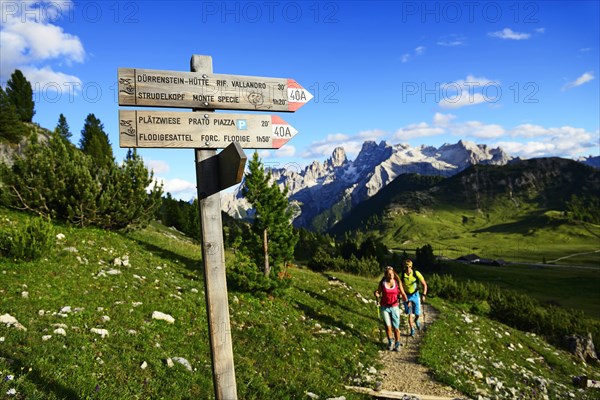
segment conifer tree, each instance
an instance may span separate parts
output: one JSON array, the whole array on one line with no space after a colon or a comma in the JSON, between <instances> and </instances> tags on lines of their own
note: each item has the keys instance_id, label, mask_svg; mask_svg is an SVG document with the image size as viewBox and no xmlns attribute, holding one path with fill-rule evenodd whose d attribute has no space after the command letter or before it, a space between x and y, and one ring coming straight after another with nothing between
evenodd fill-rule
<instances>
[{"instance_id":1,"label":"conifer tree","mask_svg":"<svg viewBox=\"0 0 600 400\"><path fill-rule=\"evenodd\" d=\"M111 230L141 227L145 226L154 215L160 203L163 188L156 185L150 188L154 176L148 173L141 158L134 152L130 152L122 165L112 164L100 174L92 158L78 149L55 132L46 143L32 143L26 147L24 153L16 157L12 168L0 170L3 176L2 200L8 206L44 216L58 219L80 226L92 225Z\"/></svg>"},{"instance_id":2,"label":"conifer tree","mask_svg":"<svg viewBox=\"0 0 600 400\"><path fill-rule=\"evenodd\" d=\"M82 136L80 142L80 149L94 160L95 164L98 169L109 169L114 162L112 148L107 135L104 131L103 123L92 113L86 117L83 130L81 132Z\"/></svg>"},{"instance_id":3,"label":"conifer tree","mask_svg":"<svg viewBox=\"0 0 600 400\"><path fill-rule=\"evenodd\" d=\"M21 71L17 69L13 73L7 82L6 93L11 102L15 107L21 121L24 122L31 122L35 112L34 108L35 106L33 99L33 92L31 84L25 77Z\"/></svg>"},{"instance_id":4,"label":"conifer tree","mask_svg":"<svg viewBox=\"0 0 600 400\"><path fill-rule=\"evenodd\" d=\"M61 113L59 117L58 123L56 127L56 130L60 137L65 138L63 139L69 140L72 135L70 131L70 129L65 116Z\"/></svg>"},{"instance_id":5,"label":"conifer tree","mask_svg":"<svg viewBox=\"0 0 600 400\"><path fill-rule=\"evenodd\" d=\"M271 185L271 172L267 173L256 151L249 163L249 171L245 177L245 183L243 194L255 210L255 216L252 226L252 237L247 245L249 250L256 260L260 260L264 266L263 270L264 276L269 277L273 268L277 271L293 258L294 247L298 239L297 234L291 225L292 213L287 197L287 187L282 192L274 181Z\"/></svg>"},{"instance_id":6,"label":"conifer tree","mask_svg":"<svg viewBox=\"0 0 600 400\"><path fill-rule=\"evenodd\" d=\"M18 143L27 132L26 126L21 121L16 108L2 88L0 86L0 138L12 143Z\"/></svg>"},{"instance_id":7,"label":"conifer tree","mask_svg":"<svg viewBox=\"0 0 600 400\"><path fill-rule=\"evenodd\" d=\"M153 173L149 173L142 160L135 149L130 149L123 164L119 167L113 164L101 180L102 184L102 190L98 202L101 217L99 225L106 228L115 230L119 229L145 227L153 217L161 202L162 186L153 181Z\"/></svg>"}]
</instances>

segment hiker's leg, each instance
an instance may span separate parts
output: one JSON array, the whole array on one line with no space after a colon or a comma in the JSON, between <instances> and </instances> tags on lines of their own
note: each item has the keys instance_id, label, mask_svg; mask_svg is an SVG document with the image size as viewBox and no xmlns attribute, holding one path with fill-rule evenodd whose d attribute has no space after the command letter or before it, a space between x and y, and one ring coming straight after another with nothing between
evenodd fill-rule
<instances>
[{"instance_id":1,"label":"hiker's leg","mask_svg":"<svg viewBox=\"0 0 600 400\"><path fill-rule=\"evenodd\" d=\"M400 312L399 307L393 307L391 311L391 319L393 331L396 342L399 342L400 338Z\"/></svg>"},{"instance_id":2,"label":"hiker's leg","mask_svg":"<svg viewBox=\"0 0 600 400\"><path fill-rule=\"evenodd\" d=\"M412 318L411 309L412 308L410 298L408 301L404 303L404 307L405 313L407 316L407 320L409 327L412 327L412 323L411 318Z\"/></svg>"},{"instance_id":3,"label":"hiker's leg","mask_svg":"<svg viewBox=\"0 0 600 400\"><path fill-rule=\"evenodd\" d=\"M381 314L383 318L385 326L386 326L386 333L388 340L388 341L393 339L392 329L392 325L391 310L389 307L382 307L381 310Z\"/></svg>"},{"instance_id":4,"label":"hiker's leg","mask_svg":"<svg viewBox=\"0 0 600 400\"><path fill-rule=\"evenodd\" d=\"M421 314L421 308L420 295L416 294L414 301L414 304L415 322L417 329L421 329L421 324L419 320L419 318Z\"/></svg>"}]
</instances>

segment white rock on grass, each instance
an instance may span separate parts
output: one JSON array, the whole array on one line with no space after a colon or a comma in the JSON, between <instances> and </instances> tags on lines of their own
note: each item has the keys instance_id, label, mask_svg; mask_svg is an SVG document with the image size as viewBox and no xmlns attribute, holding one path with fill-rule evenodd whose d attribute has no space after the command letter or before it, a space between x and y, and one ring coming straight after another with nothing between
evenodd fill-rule
<instances>
[{"instance_id":1,"label":"white rock on grass","mask_svg":"<svg viewBox=\"0 0 600 400\"><path fill-rule=\"evenodd\" d=\"M173 357L172 360L184 366L188 371L192 372L193 370L188 360L182 357Z\"/></svg>"},{"instance_id":2,"label":"white rock on grass","mask_svg":"<svg viewBox=\"0 0 600 400\"><path fill-rule=\"evenodd\" d=\"M140 366L141 369L144 370L148 367L148 365L146 361L144 361Z\"/></svg>"},{"instance_id":3,"label":"white rock on grass","mask_svg":"<svg viewBox=\"0 0 600 400\"><path fill-rule=\"evenodd\" d=\"M111 269L107 271L106 270L106 274L111 275L117 275L121 274L121 271L116 269Z\"/></svg>"},{"instance_id":4,"label":"white rock on grass","mask_svg":"<svg viewBox=\"0 0 600 400\"><path fill-rule=\"evenodd\" d=\"M16 318L12 316L7 313L8 314L1 315L0 318L0 323L3 323L7 325L5 326L14 326L16 329L26 331L28 330L21 324L20 324Z\"/></svg>"},{"instance_id":5,"label":"white rock on grass","mask_svg":"<svg viewBox=\"0 0 600 400\"><path fill-rule=\"evenodd\" d=\"M152 319L161 320L163 320L169 323L173 323L176 321L175 320L172 316L158 311L154 311L152 314Z\"/></svg>"},{"instance_id":6,"label":"white rock on grass","mask_svg":"<svg viewBox=\"0 0 600 400\"><path fill-rule=\"evenodd\" d=\"M52 338L52 335L44 335L43 337L42 335L42 340L45 341L46 341Z\"/></svg>"},{"instance_id":7,"label":"white rock on grass","mask_svg":"<svg viewBox=\"0 0 600 400\"><path fill-rule=\"evenodd\" d=\"M109 334L108 330L104 329L93 328L89 331L92 333L98 334L99 335L103 338L109 336Z\"/></svg>"},{"instance_id":8,"label":"white rock on grass","mask_svg":"<svg viewBox=\"0 0 600 400\"><path fill-rule=\"evenodd\" d=\"M54 330L53 333L59 335L66 336L66 332L65 329L61 328L58 328Z\"/></svg>"}]
</instances>

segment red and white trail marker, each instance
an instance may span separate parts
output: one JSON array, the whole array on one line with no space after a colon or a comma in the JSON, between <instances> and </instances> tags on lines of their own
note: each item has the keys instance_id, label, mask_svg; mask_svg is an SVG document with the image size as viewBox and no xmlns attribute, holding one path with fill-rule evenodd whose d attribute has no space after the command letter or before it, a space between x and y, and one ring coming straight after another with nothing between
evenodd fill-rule
<instances>
[{"instance_id":1,"label":"red and white trail marker","mask_svg":"<svg viewBox=\"0 0 600 400\"><path fill-rule=\"evenodd\" d=\"M143 110L119 110L119 127L120 147L141 148L187 148L210 149L225 148L232 143L238 142L242 148L259 149L278 149L294 137L298 132L294 127L277 115L261 114L237 114Z\"/></svg>"},{"instance_id":2,"label":"red and white trail marker","mask_svg":"<svg viewBox=\"0 0 600 400\"><path fill-rule=\"evenodd\" d=\"M294 112L304 105L313 98L312 94L293 79L203 73L129 68L118 68L118 89L120 106L139 106L158 107L231 110L244 110L274 112Z\"/></svg>"}]
</instances>

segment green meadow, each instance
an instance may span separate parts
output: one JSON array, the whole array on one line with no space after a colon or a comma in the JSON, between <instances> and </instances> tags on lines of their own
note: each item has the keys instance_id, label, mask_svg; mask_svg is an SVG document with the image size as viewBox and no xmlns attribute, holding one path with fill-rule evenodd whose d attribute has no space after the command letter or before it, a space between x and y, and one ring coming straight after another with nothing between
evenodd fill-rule
<instances>
[{"instance_id":1,"label":"green meadow","mask_svg":"<svg viewBox=\"0 0 600 400\"><path fill-rule=\"evenodd\" d=\"M0 257L0 315L12 315L20 325L0 324L0 398L26 399L214 399L200 248L195 242L173 230L154 223L146 229L130 233L116 233L90 228L80 229L53 224L53 235L63 234L40 260L25 262ZM231 329L233 348L239 399L306 399L313 395L325 398L367 399L364 395L351 392L345 386L373 386L381 377L382 331L373 294L378 278L320 274L297 265L289 270L292 280L290 289L278 297L229 290ZM600 377L600 368L584 364L571 355L546 343L541 337L521 332L481 316L471 315L468 306L433 297L430 303L442 312L440 319L427 330L420 361L431 368L433 376L475 398L480 394L502 398L533 398L543 392L550 399L597 399L598 391L578 389L571 383L574 376ZM20 226L33 217L0 208L1 230ZM173 316L174 323L152 318L155 310Z\"/></svg>"}]
</instances>

